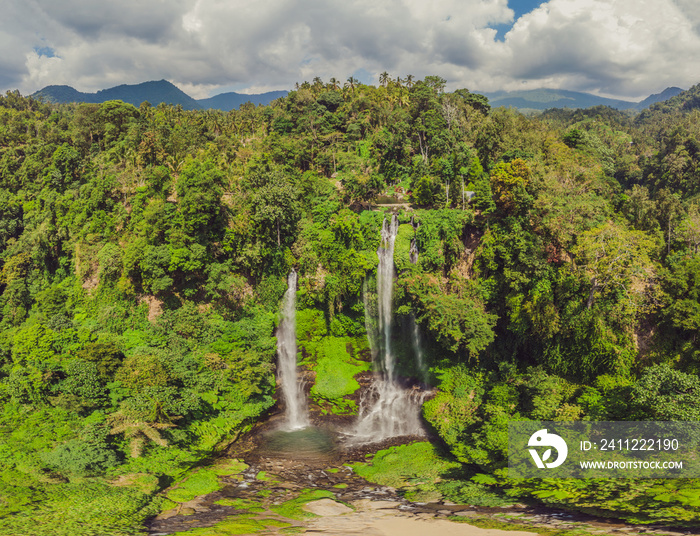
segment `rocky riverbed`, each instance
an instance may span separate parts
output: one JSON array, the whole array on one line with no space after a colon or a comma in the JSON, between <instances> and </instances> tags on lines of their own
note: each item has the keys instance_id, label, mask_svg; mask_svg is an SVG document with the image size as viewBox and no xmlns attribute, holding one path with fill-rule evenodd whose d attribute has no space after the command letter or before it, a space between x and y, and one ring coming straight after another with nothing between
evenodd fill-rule
<instances>
[{"instance_id":1,"label":"rocky riverbed","mask_svg":"<svg viewBox=\"0 0 700 536\"><path fill-rule=\"evenodd\" d=\"M635 527L608 520L521 505L498 508L482 508L445 502L419 503L409 501L391 487L375 485L358 476L347 463L359 461L385 445L356 446L351 449L322 448L314 454L301 440L291 445L283 445L280 451L260 447L263 443L275 445L268 435L264 442L259 434L238 442L229 455L245 460L246 468L240 472L219 478L224 487L216 492L195 498L161 514L150 522L147 528L152 536L184 533L199 536L227 536L235 534L309 534L381 536L406 536L436 534L443 536L516 536L535 533L553 535L576 534L691 534L691 532L677 532L661 527Z\"/></svg>"}]
</instances>

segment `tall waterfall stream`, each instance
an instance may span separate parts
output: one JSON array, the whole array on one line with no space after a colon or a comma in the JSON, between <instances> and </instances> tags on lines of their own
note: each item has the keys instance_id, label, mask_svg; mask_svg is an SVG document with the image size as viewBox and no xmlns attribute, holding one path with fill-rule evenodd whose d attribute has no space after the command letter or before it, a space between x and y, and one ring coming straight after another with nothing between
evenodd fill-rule
<instances>
[{"instance_id":1,"label":"tall waterfall stream","mask_svg":"<svg viewBox=\"0 0 700 536\"><path fill-rule=\"evenodd\" d=\"M296 296L297 274L293 269L288 276L288 288L284 295L281 312L282 318L277 330L278 368L278 373L285 402L285 420L284 429L289 430L299 430L309 426L308 412L303 382L298 380L297 359L296 320Z\"/></svg>"},{"instance_id":2,"label":"tall waterfall stream","mask_svg":"<svg viewBox=\"0 0 700 536\"><path fill-rule=\"evenodd\" d=\"M423 431L419 416L419 410L425 394L416 390L404 389L399 383L392 349L391 334L393 319L392 307L394 274L394 247L399 225L394 214L390 220L384 219L381 234L381 244L378 250L379 264L377 271L377 278L379 347L374 365L375 379L373 385L361 399L358 419L351 435L356 442L374 442L397 436L422 435Z\"/></svg>"}]
</instances>

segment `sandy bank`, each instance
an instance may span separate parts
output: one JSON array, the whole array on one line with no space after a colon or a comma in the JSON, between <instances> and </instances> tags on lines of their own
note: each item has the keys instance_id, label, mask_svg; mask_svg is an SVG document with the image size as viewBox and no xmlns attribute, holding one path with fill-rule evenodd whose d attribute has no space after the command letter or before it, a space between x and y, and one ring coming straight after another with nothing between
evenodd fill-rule
<instances>
[{"instance_id":1,"label":"sandy bank","mask_svg":"<svg viewBox=\"0 0 700 536\"><path fill-rule=\"evenodd\" d=\"M341 509L336 510L326 505L315 513L323 516L308 523L305 534L324 534L336 536L441 536L534 536L534 532L516 531L506 531L494 529L484 529L461 523L435 518L429 514L416 514L399 510L391 503L383 504L379 501L358 501L353 503L355 511L341 514ZM324 515L324 511L329 513Z\"/></svg>"}]
</instances>

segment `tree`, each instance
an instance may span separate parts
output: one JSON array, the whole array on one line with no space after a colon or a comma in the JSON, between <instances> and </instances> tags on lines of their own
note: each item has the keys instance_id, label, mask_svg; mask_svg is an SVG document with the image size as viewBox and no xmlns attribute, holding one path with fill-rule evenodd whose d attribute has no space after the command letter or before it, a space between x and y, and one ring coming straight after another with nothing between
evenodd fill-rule
<instances>
[{"instance_id":1,"label":"tree","mask_svg":"<svg viewBox=\"0 0 700 536\"><path fill-rule=\"evenodd\" d=\"M437 95L443 93L446 83L445 79L438 76L426 76L424 80L425 85L426 85L435 91Z\"/></svg>"},{"instance_id":2,"label":"tree","mask_svg":"<svg viewBox=\"0 0 700 536\"><path fill-rule=\"evenodd\" d=\"M668 421L700 421L700 381L696 375L689 374L674 369L668 364L652 365L646 369L631 390L631 401L637 413L634 418L647 420Z\"/></svg>"},{"instance_id":3,"label":"tree","mask_svg":"<svg viewBox=\"0 0 700 536\"><path fill-rule=\"evenodd\" d=\"M262 177L262 184L256 188L250 199L253 211L253 219L258 229L257 233L269 245L275 244L279 247L290 242L293 238L293 233L301 214L298 192L288 180L278 172L273 172Z\"/></svg>"},{"instance_id":4,"label":"tree","mask_svg":"<svg viewBox=\"0 0 700 536\"><path fill-rule=\"evenodd\" d=\"M413 121L413 129L418 140L419 150L424 163L428 163L434 143L438 141L441 135L445 130L446 125L438 98L436 89L425 83L419 82L410 90L410 111Z\"/></svg>"},{"instance_id":5,"label":"tree","mask_svg":"<svg viewBox=\"0 0 700 536\"><path fill-rule=\"evenodd\" d=\"M516 212L528 202L527 188L530 182L530 171L529 167L525 161L521 159L516 159L508 163L500 163L495 166L491 172L490 179L496 203L498 207L507 212Z\"/></svg>"},{"instance_id":6,"label":"tree","mask_svg":"<svg viewBox=\"0 0 700 536\"><path fill-rule=\"evenodd\" d=\"M110 418L112 425L109 433L112 435L122 435L129 441L130 451L130 456L134 458L140 457L147 441L150 441L160 446L164 447L168 445L167 440L161 436L160 430L167 429L175 426L171 423L148 422L141 420L135 419L122 411L111 414Z\"/></svg>"},{"instance_id":7,"label":"tree","mask_svg":"<svg viewBox=\"0 0 700 536\"><path fill-rule=\"evenodd\" d=\"M697 255L700 250L700 210L698 205L692 205L688 212L687 216L682 220L677 229L679 237L683 240L694 255Z\"/></svg>"},{"instance_id":8,"label":"tree","mask_svg":"<svg viewBox=\"0 0 700 536\"><path fill-rule=\"evenodd\" d=\"M382 87L386 87L388 83L389 79L389 73L385 71L380 74L379 78L379 82Z\"/></svg>"},{"instance_id":9,"label":"tree","mask_svg":"<svg viewBox=\"0 0 700 536\"><path fill-rule=\"evenodd\" d=\"M223 214L221 205L222 187L224 178L222 173L210 159L204 162L197 160L189 160L185 165L177 180L176 187L179 214L181 219L183 231L188 239L200 242L204 242L220 229L221 218Z\"/></svg>"},{"instance_id":10,"label":"tree","mask_svg":"<svg viewBox=\"0 0 700 536\"><path fill-rule=\"evenodd\" d=\"M479 112L484 115L488 115L491 107L486 96L469 92L467 89L458 89L453 92L453 95L457 97L465 104L470 106Z\"/></svg>"},{"instance_id":11,"label":"tree","mask_svg":"<svg viewBox=\"0 0 700 536\"><path fill-rule=\"evenodd\" d=\"M445 349L456 354L463 354L474 360L494 339L494 328L497 317L485 311L483 304L473 297L450 292L440 286L434 278L428 275L419 274L403 278L402 285L410 299L411 307L419 321Z\"/></svg>"},{"instance_id":12,"label":"tree","mask_svg":"<svg viewBox=\"0 0 700 536\"><path fill-rule=\"evenodd\" d=\"M590 278L590 289L585 308L591 309L596 297L612 294L621 293L627 310L635 314L641 307L655 272L654 266L649 256L654 248L654 243L644 232L627 229L613 222L608 222L581 235L574 250L576 266Z\"/></svg>"},{"instance_id":13,"label":"tree","mask_svg":"<svg viewBox=\"0 0 700 536\"><path fill-rule=\"evenodd\" d=\"M623 210L635 228L641 230L650 231L654 229L658 229L658 223L656 219L657 211L656 203L650 198L648 189L644 186L637 185L633 185L632 189L625 192L625 202L623 206Z\"/></svg>"},{"instance_id":14,"label":"tree","mask_svg":"<svg viewBox=\"0 0 700 536\"><path fill-rule=\"evenodd\" d=\"M656 202L658 218L662 229L666 230L667 253L670 253L673 231L682 214L682 207L679 193L676 193L664 188L659 191L656 197Z\"/></svg>"}]
</instances>

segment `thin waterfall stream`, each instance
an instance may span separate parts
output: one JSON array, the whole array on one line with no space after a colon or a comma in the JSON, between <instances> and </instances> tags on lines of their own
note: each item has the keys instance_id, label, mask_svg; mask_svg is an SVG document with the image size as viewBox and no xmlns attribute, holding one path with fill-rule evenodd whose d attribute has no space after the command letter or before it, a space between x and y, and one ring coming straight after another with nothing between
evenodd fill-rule
<instances>
[{"instance_id":1,"label":"thin waterfall stream","mask_svg":"<svg viewBox=\"0 0 700 536\"><path fill-rule=\"evenodd\" d=\"M405 389L400 385L396 371L395 357L392 350L391 335L393 320L392 302L393 296L394 264L394 246L399 227L397 218L394 214L390 220L384 219L381 234L381 244L378 250L379 264L377 271L378 348L374 366L375 380L370 388L360 401L358 419L352 434L356 440L366 442L380 441L392 437L407 435L421 435L423 431L419 416L419 409L425 395L419 391L411 389Z\"/></svg>"},{"instance_id":2,"label":"thin waterfall stream","mask_svg":"<svg viewBox=\"0 0 700 536\"><path fill-rule=\"evenodd\" d=\"M292 269L288 276L288 288L284 295L281 310L281 319L276 332L278 356L278 374L285 403L285 421L284 428L288 430L299 430L309 426L308 410L304 390L304 384L298 380L297 358L296 321L296 297L297 275L296 271Z\"/></svg>"},{"instance_id":3,"label":"thin waterfall stream","mask_svg":"<svg viewBox=\"0 0 700 536\"><path fill-rule=\"evenodd\" d=\"M417 369L420 374L421 381L425 384L427 384L428 374L427 366L425 362L420 332L419 327L414 314L411 314L410 320L412 337ZM419 252L416 239L415 238L411 240L410 251L410 262L415 265L418 261L419 256Z\"/></svg>"}]
</instances>

